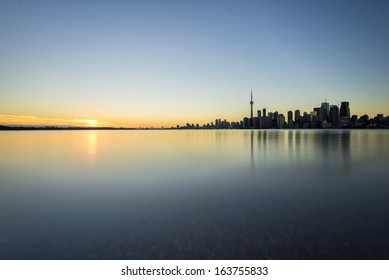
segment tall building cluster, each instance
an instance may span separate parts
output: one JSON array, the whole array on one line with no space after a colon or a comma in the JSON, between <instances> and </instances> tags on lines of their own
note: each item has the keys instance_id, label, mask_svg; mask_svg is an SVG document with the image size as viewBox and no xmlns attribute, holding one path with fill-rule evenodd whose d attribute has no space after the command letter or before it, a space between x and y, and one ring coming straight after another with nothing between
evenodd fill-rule
<instances>
[{"instance_id":1,"label":"tall building cluster","mask_svg":"<svg viewBox=\"0 0 389 280\"><path fill-rule=\"evenodd\" d=\"M357 116L350 116L350 111L349 102L341 102L340 110L338 105L331 105L326 101L322 103L320 107L316 107L310 112L305 112L301 113L299 109L295 110L293 115L293 111L288 111L286 117L282 114L278 113L278 111L272 112L266 112L266 108L257 111L257 115L253 117L253 95L251 90L251 99L250 103L251 109L251 114L250 118L246 117L242 120L241 128L246 128L263 129L274 128L278 129L285 128L327 128L352 127L358 125L358 121Z\"/></svg>"},{"instance_id":2,"label":"tall building cluster","mask_svg":"<svg viewBox=\"0 0 389 280\"><path fill-rule=\"evenodd\" d=\"M288 128L292 129L295 128L374 128L378 127L380 128L389 127L389 116L384 117L382 113L371 119L368 115L363 115L359 119L357 115L351 115L350 110L350 106L348 101L343 101L340 105L331 105L325 100L320 107L316 107L310 112L302 112L298 109L294 110L294 115L292 110L288 111L286 117L276 111L266 113L266 108L257 111L257 116L251 118L252 120L244 118L242 122L242 128L251 128L258 129L277 128L275 129ZM251 108L253 103L251 91Z\"/></svg>"},{"instance_id":3,"label":"tall building cluster","mask_svg":"<svg viewBox=\"0 0 389 280\"><path fill-rule=\"evenodd\" d=\"M383 113L378 115L372 119L366 114L358 118L358 115L351 115L350 110L350 106L348 101L342 101L341 104L331 105L325 100L320 107L315 107L311 112L302 112L298 109L288 111L286 117L277 111L273 112L267 112L266 108L257 111L255 117L253 106L253 93L251 89L250 112L250 117L244 117L240 122L230 122L226 120L216 119L215 122L208 123L201 126L187 123L186 126L181 127L177 124L177 128L181 128L228 129L230 128L235 129L281 129L285 128L294 129L321 128L389 128L389 116L384 117Z\"/></svg>"}]
</instances>

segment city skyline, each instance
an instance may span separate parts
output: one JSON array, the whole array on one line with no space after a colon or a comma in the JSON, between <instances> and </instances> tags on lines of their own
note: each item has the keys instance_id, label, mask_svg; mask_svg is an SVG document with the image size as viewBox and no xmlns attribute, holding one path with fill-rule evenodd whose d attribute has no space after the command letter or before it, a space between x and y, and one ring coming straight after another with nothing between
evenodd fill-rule
<instances>
[{"instance_id":1,"label":"city skyline","mask_svg":"<svg viewBox=\"0 0 389 280\"><path fill-rule=\"evenodd\" d=\"M3 123L0 122L0 126L21 127L74 127L105 128L103 127L112 128L315 128L315 126L299 127L298 123L302 120L304 116L309 117L309 121L304 122L317 123L318 128L331 128L338 127L338 120L332 125L333 117L339 119L347 115L347 123L354 117L354 122L364 117L364 121L371 120L377 117L389 118L389 115L379 113L371 115L364 113L358 115L350 112L349 101L341 101L340 103L336 100L335 104L328 103L326 97L319 107L312 107L311 110L289 109L286 113L276 110L269 110L265 107L261 108L253 107L254 103L253 98L253 89L251 89L250 96L250 113L240 119L235 120L231 122L224 118L216 118L214 122L208 120L200 125L199 122L186 122L186 125L180 126L180 124L168 126L133 126L119 125L105 121L90 119L70 119L48 118L42 118L34 116L26 116L0 115L0 119ZM278 127L276 124L263 127L259 123L262 117L269 117L270 123L273 119L275 114L276 118L279 116L283 118L283 125ZM332 126L326 127L322 126L323 121L328 122ZM336 109L336 113L331 113L332 109ZM320 111L325 106L325 113ZM320 114L325 114L327 117L320 116ZM347 110L347 114L343 113ZM350 123L348 125L344 124L346 128Z\"/></svg>"},{"instance_id":2,"label":"city skyline","mask_svg":"<svg viewBox=\"0 0 389 280\"><path fill-rule=\"evenodd\" d=\"M70 125L129 127L170 127L182 122L206 123L217 118L239 120L247 116L247 93L252 87L254 96L254 111L264 108L287 115L288 110L311 111L314 104L320 104L326 98L330 104L351 101L353 114L374 116L380 114L388 115L389 69L389 36L385 29L389 24L389 3L378 1L281 1L225 1L221 2L175 1L148 1L136 2L118 1L114 3L89 1L74 3L46 1L0 2L0 61L0 125Z\"/></svg>"},{"instance_id":3,"label":"city skyline","mask_svg":"<svg viewBox=\"0 0 389 280\"><path fill-rule=\"evenodd\" d=\"M32 123L12 123L12 120L15 116L0 115L0 117L9 118L11 121L4 124L0 123L3 129L9 127L23 127L72 128L172 128L199 128L224 129L228 128L239 129L251 129L288 128L292 129L297 128L357 128L378 127L385 128L389 127L389 115L382 114L378 113L374 115L363 114L359 115L352 113L349 101L343 101L330 104L326 99L321 103L320 107L312 107L312 110L301 110L298 108L294 110L290 110L285 114L277 110L271 111L265 107L255 110L256 114L254 112L253 90L251 88L250 97L250 114L239 120L229 121L225 118L216 118L215 122L209 121L200 125L198 122L188 122L184 125L179 124L170 126L142 126L134 127L118 126L112 123L96 120L88 119L90 120L74 119L69 120L63 119L46 119L29 116L20 116L21 120L30 119Z\"/></svg>"},{"instance_id":4,"label":"city skyline","mask_svg":"<svg viewBox=\"0 0 389 280\"><path fill-rule=\"evenodd\" d=\"M199 129L267 129L271 128L282 129L294 129L325 128L323 129L334 128L389 128L389 115L377 114L372 116L367 114L357 115L351 112L350 101L341 101L340 103L330 104L326 99L321 103L320 107L313 107L312 110L302 111L300 109L290 110L285 115L277 110L273 111L268 111L266 107L256 110L256 114L254 114L253 105L253 92L251 88L250 101L250 114L240 120L230 121L226 119L216 118L214 122L210 122L202 124L187 123L184 125L177 125L176 128Z\"/></svg>"}]
</instances>

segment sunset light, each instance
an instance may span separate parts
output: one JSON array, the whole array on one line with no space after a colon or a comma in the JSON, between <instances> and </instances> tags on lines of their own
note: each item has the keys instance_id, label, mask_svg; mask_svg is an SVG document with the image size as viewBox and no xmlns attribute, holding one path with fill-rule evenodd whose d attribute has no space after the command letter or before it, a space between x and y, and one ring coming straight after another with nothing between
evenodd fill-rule
<instances>
[{"instance_id":1,"label":"sunset light","mask_svg":"<svg viewBox=\"0 0 389 280\"><path fill-rule=\"evenodd\" d=\"M309 113L326 98L330 105L349 100L353 115L374 117L378 114L389 115L388 55L389 43L386 27L388 23L387 9L377 4L369 4L369 10L357 2L353 9L341 4L336 13L327 2L291 4L288 0L282 6L270 1L255 1L242 5L237 1L229 1L222 5L212 1L186 1L176 5L150 5L142 1L121 1L116 5L104 4L91 6L90 2L74 3L49 1L7 1L0 6L1 25L0 66L0 114L16 116L36 116L40 118L50 118L48 125L63 125L61 119L82 121L77 126L97 127L111 126L100 121L109 122L121 127L174 127L188 123L205 124L219 118L238 122L247 116L247 104L251 87L254 93L254 113L265 108L270 112L277 112L286 116L289 109ZM30 125L34 119L18 117L18 125ZM0 125L14 125L14 122L0 116Z\"/></svg>"},{"instance_id":2,"label":"sunset light","mask_svg":"<svg viewBox=\"0 0 389 280\"><path fill-rule=\"evenodd\" d=\"M98 123L96 120L84 120L85 123L90 127L96 127Z\"/></svg>"}]
</instances>

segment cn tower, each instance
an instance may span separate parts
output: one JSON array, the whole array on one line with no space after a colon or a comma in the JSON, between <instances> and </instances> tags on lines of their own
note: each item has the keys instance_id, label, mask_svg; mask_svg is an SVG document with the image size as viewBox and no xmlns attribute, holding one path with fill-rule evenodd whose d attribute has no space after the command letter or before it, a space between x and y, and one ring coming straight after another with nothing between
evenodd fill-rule
<instances>
[{"instance_id":1,"label":"cn tower","mask_svg":"<svg viewBox=\"0 0 389 280\"><path fill-rule=\"evenodd\" d=\"M253 102L254 104L253 99L252 88L251 90L251 99L250 103L251 107L251 122L253 119Z\"/></svg>"}]
</instances>

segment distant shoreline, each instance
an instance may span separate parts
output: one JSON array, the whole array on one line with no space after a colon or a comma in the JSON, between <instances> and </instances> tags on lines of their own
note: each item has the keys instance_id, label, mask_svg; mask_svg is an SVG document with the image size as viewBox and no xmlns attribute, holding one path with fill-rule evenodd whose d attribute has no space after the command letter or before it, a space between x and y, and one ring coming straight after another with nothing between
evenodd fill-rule
<instances>
[{"instance_id":1,"label":"distant shoreline","mask_svg":"<svg viewBox=\"0 0 389 280\"><path fill-rule=\"evenodd\" d=\"M265 129L249 128L191 128L187 128L183 127L177 128L173 127L169 128L130 128L122 127L118 128L114 127L19 127L1 126L0 124L0 131L39 131L46 130L50 131L67 130L333 130L338 129L342 130L346 129L355 130L364 130L389 129L389 127L380 127L358 128L352 128L348 127L342 128L333 128L335 127L329 128L278 128L280 129L272 128Z\"/></svg>"},{"instance_id":2,"label":"distant shoreline","mask_svg":"<svg viewBox=\"0 0 389 280\"><path fill-rule=\"evenodd\" d=\"M44 127L40 127L24 126L18 127L4 126L0 126L0 130L14 130L12 131L19 130L128 130L143 129L141 128L125 128L119 127L121 128L109 127L50 127L52 126Z\"/></svg>"}]
</instances>

